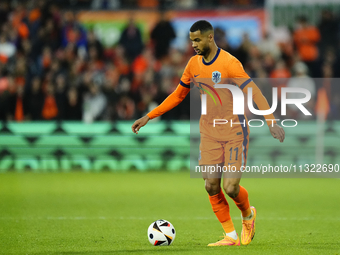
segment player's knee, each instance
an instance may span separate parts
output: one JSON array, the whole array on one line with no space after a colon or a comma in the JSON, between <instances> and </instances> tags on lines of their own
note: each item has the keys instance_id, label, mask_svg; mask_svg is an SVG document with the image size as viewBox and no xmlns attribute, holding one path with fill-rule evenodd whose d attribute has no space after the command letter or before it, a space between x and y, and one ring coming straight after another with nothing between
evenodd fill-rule
<instances>
[{"instance_id":1,"label":"player's knee","mask_svg":"<svg viewBox=\"0 0 340 255\"><path fill-rule=\"evenodd\" d=\"M210 182L206 180L205 183L205 188L209 195L212 196L218 194L220 191L220 187L219 183Z\"/></svg>"},{"instance_id":2,"label":"player's knee","mask_svg":"<svg viewBox=\"0 0 340 255\"><path fill-rule=\"evenodd\" d=\"M237 197L239 190L239 185L229 184L225 184L227 185L223 185L225 186L223 187L226 193L229 197L233 198Z\"/></svg>"}]
</instances>

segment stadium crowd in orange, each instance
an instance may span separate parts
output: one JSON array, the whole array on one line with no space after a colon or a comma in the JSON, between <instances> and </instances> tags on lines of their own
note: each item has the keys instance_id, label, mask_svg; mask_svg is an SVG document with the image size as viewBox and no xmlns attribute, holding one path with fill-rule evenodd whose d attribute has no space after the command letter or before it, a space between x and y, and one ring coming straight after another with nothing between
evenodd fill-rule
<instances>
[{"instance_id":1,"label":"stadium crowd in orange","mask_svg":"<svg viewBox=\"0 0 340 255\"><path fill-rule=\"evenodd\" d=\"M52 1L36 1L34 5L29 7L19 3L14 7L7 2L0 2L0 121L54 120L82 120L88 122L99 120L133 120L145 114L163 101L177 86L181 75L189 58L194 54L189 41L185 52L172 47L170 43L176 35L169 21L161 21L157 24L163 29L160 37L157 28L152 29L148 40L143 42L141 34L133 19L127 20L127 25L117 45L112 48L105 48L97 38L95 32L84 28L77 20L75 12L62 10ZM331 12L326 10L322 14L322 18L318 26L312 26L305 17L298 17L295 28L291 29L289 39L278 44L268 32L259 43L255 44L245 35L241 44L237 49L229 46L225 33L217 28L215 35L218 46L228 51L241 61L247 73L253 78L273 78L271 82L267 80L258 80L257 84L266 96L270 98L272 87L296 86L292 77L322 77L327 78L340 77L339 38L337 37L339 26ZM329 103L328 119L340 119L340 89L333 81L319 82L313 80L305 86L311 91L312 99L307 107L314 112L319 88L323 87L327 93L327 99ZM164 115L162 119L189 119L190 113L189 98L176 108ZM288 116L296 118L306 118L295 109L289 109ZM157 48L157 43L164 46Z\"/></svg>"}]
</instances>

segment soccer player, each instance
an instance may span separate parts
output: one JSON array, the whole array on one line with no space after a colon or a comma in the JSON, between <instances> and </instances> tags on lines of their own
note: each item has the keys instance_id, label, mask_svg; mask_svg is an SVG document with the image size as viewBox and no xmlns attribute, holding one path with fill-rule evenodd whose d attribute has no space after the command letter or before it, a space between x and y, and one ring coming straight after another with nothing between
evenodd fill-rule
<instances>
[{"instance_id":1,"label":"soccer player","mask_svg":"<svg viewBox=\"0 0 340 255\"><path fill-rule=\"evenodd\" d=\"M266 110L270 108L267 101L257 86L249 77L244 70L241 63L232 55L216 46L214 39L213 26L207 21L201 20L194 23L190 29L190 38L192 46L197 54L190 59L181 78L180 83L174 92L167 97L160 105L143 117L135 121L132 127L132 131L137 134L140 128L146 125L148 121L161 115L178 105L190 91L190 84L201 84L201 98L204 93L213 94L207 90L213 88L203 82L199 83L197 79L208 78L217 84L223 79L233 79L238 87L246 94L248 88L252 88L253 99L260 110ZM218 94L222 105L215 105L211 98L207 97L207 108L211 114L202 115L200 119L200 131L201 135L199 163L200 166L234 166L239 170L246 165L247 154L249 142L249 129L245 115L233 115L233 98L229 89L218 89L223 92ZM215 243L208 244L208 246L227 246L240 245L240 240L235 230L229 211L229 205L221 188L221 175L217 177L213 174L206 173L203 177L205 181L205 186L213 211L223 227L225 234L223 239ZM252 241L255 231L256 209L249 202L247 189L239 185L240 175L235 178L228 178L224 175L222 186L225 192L235 203L242 213L242 221L241 244L246 245ZM285 137L284 130L276 124L274 116L270 114L265 116L271 135L282 143ZM213 128L213 119L222 119L221 117L236 123L232 126L228 125L217 125Z\"/></svg>"}]
</instances>

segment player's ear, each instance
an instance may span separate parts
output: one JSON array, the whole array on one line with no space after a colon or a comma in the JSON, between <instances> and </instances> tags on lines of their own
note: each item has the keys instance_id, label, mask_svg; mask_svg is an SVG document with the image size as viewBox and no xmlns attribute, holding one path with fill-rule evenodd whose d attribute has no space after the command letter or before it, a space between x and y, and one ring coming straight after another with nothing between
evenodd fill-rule
<instances>
[{"instance_id":1,"label":"player's ear","mask_svg":"<svg viewBox=\"0 0 340 255\"><path fill-rule=\"evenodd\" d=\"M208 37L210 42L212 42L214 39L214 35L212 31L211 33L209 33Z\"/></svg>"}]
</instances>

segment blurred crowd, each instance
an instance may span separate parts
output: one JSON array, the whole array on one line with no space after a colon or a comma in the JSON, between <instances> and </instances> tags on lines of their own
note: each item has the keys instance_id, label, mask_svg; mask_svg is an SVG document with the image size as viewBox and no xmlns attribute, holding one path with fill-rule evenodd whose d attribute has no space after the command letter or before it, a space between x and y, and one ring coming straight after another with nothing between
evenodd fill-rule
<instances>
[{"instance_id":1,"label":"blurred crowd","mask_svg":"<svg viewBox=\"0 0 340 255\"><path fill-rule=\"evenodd\" d=\"M133 120L143 115L161 103L176 87L189 58L194 54L189 40L185 51L171 47L171 41L177 36L170 22L163 17L150 32L148 41L143 41L141 32L132 17L129 18L117 45L112 48L105 48L92 30L87 30L78 22L76 12L61 10L54 2L36 1L29 7L19 3L13 6L6 2L0 1L0 120L7 121L46 120L81 120L88 122L99 120ZM319 26L309 25L307 17L299 17L294 28L283 28L267 32L259 43L254 44L245 33L242 44L236 48L229 47L226 32L217 27L215 33L215 38L218 46L228 51L241 61L249 75L256 80L258 85L267 97L271 97L272 87L304 87L310 91L312 98L305 107L315 113L320 88L325 91L329 108L327 112L329 119L340 119L340 89L333 77L340 77L339 36L339 22L330 11L324 10ZM178 107L162 116L163 119L189 119L190 115L189 96ZM315 116L305 116L296 108L289 108L287 115L293 119L315 118ZM259 78L272 78L271 81ZM305 77L302 83L300 77ZM311 78L326 78L315 80Z\"/></svg>"},{"instance_id":2,"label":"blurred crowd","mask_svg":"<svg viewBox=\"0 0 340 255\"><path fill-rule=\"evenodd\" d=\"M264 5L264 0L82 0L83 4L89 8L96 9L110 9L112 10L122 8L127 9L155 8L160 10L171 9L181 9L179 10L188 9L197 9L216 8L216 6L229 6L231 5L235 7L260 7Z\"/></svg>"}]
</instances>

